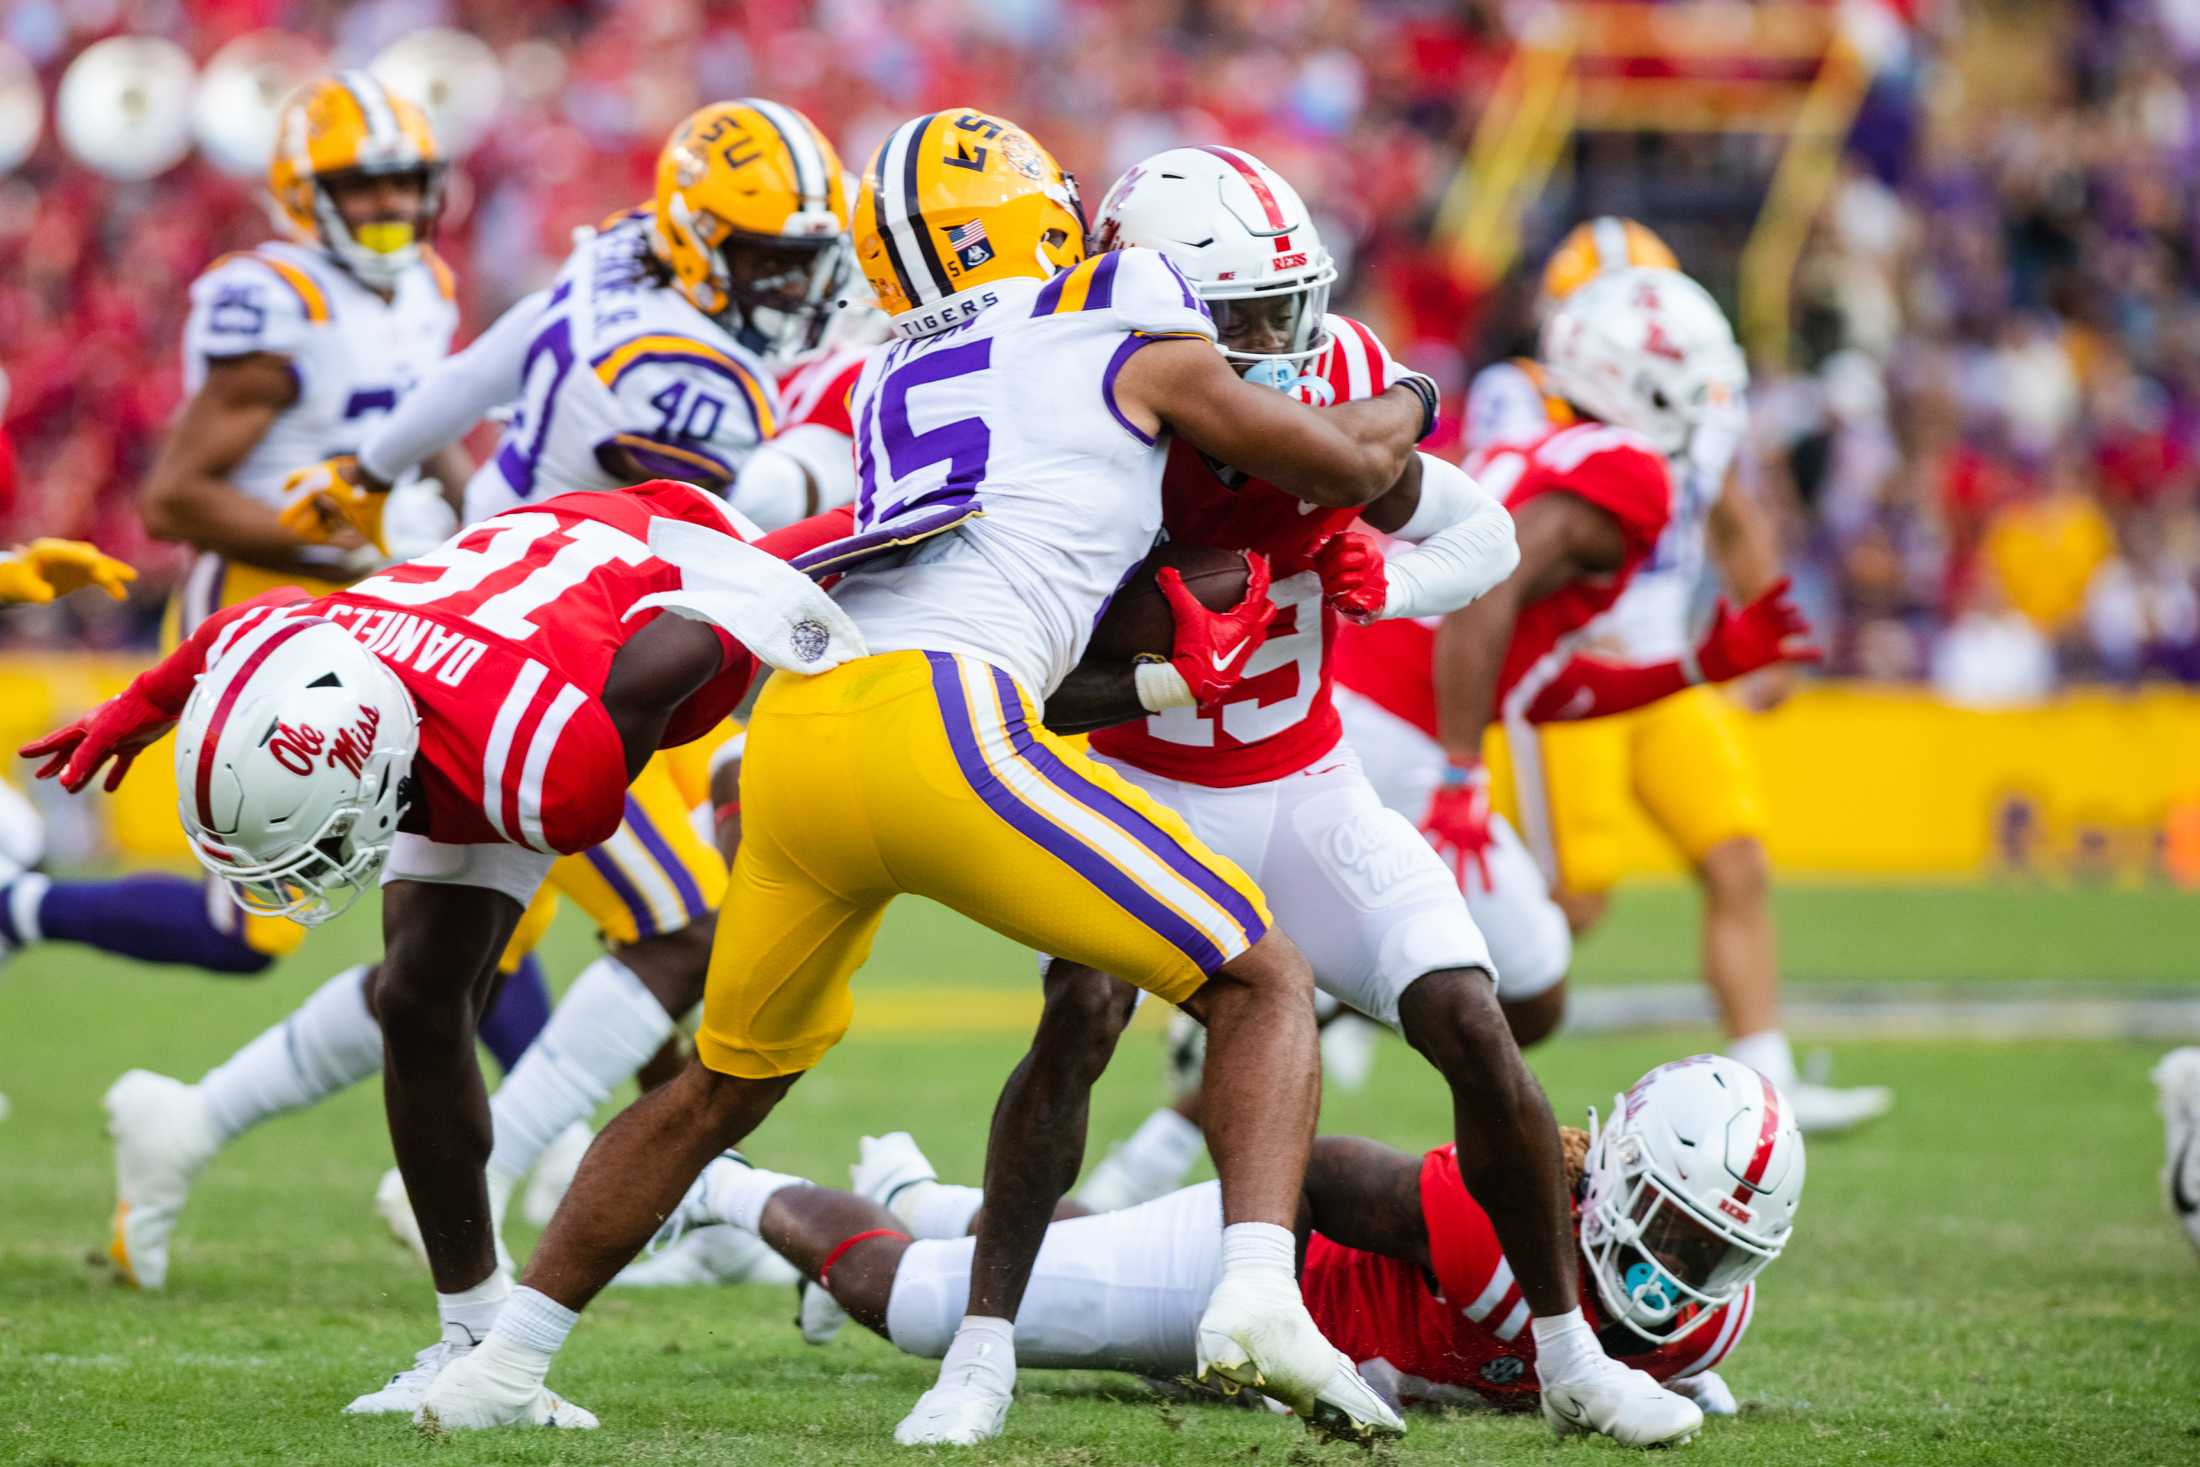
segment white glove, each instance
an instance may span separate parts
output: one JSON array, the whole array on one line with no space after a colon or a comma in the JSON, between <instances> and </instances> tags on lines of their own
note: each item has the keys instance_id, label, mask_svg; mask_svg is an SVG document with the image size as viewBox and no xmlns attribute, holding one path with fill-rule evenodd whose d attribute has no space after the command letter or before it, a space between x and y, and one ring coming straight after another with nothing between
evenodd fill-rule
<instances>
[{"instance_id":1,"label":"white glove","mask_svg":"<svg viewBox=\"0 0 2200 1467\"><path fill-rule=\"evenodd\" d=\"M1739 1414L1738 1400L1719 1375L1708 1370L1689 1377L1669 1380L1665 1383L1668 1390L1695 1403L1706 1416L1732 1417Z\"/></svg>"}]
</instances>

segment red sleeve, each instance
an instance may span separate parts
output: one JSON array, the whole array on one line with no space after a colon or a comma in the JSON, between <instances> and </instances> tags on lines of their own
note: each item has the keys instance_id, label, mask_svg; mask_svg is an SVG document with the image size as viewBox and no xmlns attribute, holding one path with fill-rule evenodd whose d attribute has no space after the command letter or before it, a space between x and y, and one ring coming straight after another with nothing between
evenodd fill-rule
<instances>
[{"instance_id":1,"label":"red sleeve","mask_svg":"<svg viewBox=\"0 0 2200 1467\"><path fill-rule=\"evenodd\" d=\"M256 617L270 610L312 600L306 592L294 587L279 587L215 612L169 655L137 678L133 687L157 709L172 716L180 714L200 674L205 670L211 649L233 625L249 617Z\"/></svg>"},{"instance_id":2,"label":"red sleeve","mask_svg":"<svg viewBox=\"0 0 2200 1467\"><path fill-rule=\"evenodd\" d=\"M1477 1322L1502 1319L1519 1297L1489 1218L1468 1194L1458 1169L1454 1148L1446 1145L1425 1154L1421 1177L1421 1197L1431 1268L1446 1299Z\"/></svg>"},{"instance_id":3,"label":"red sleeve","mask_svg":"<svg viewBox=\"0 0 2200 1467\"><path fill-rule=\"evenodd\" d=\"M1527 717L1533 723L1576 720L1600 717L1640 708L1682 691L1689 683L1679 661L1642 665L1612 663L1588 656L1575 656L1529 706Z\"/></svg>"},{"instance_id":4,"label":"red sleeve","mask_svg":"<svg viewBox=\"0 0 2200 1467\"><path fill-rule=\"evenodd\" d=\"M1330 384L1337 402L1368 399L1380 394L1389 354L1374 332L1362 323L1350 317L1330 316L1329 321L1333 334L1333 342L1323 373Z\"/></svg>"},{"instance_id":5,"label":"red sleeve","mask_svg":"<svg viewBox=\"0 0 2200 1467\"><path fill-rule=\"evenodd\" d=\"M813 549L854 534L854 509L850 506L842 506L794 523L767 534L757 542L758 547L784 560L791 560Z\"/></svg>"},{"instance_id":6,"label":"red sleeve","mask_svg":"<svg viewBox=\"0 0 2200 1467\"><path fill-rule=\"evenodd\" d=\"M1628 435L1627 441L1594 448L1569 465L1561 466L1546 461L1548 476L1538 488L1540 492L1564 491L1590 501L1617 517L1639 553L1647 553L1666 527L1670 514L1671 493L1670 472L1662 459ZM1614 431L1594 425L1572 430L1579 433L1610 433ZM1565 434L1550 444L1555 448Z\"/></svg>"},{"instance_id":7,"label":"red sleeve","mask_svg":"<svg viewBox=\"0 0 2200 1467\"><path fill-rule=\"evenodd\" d=\"M822 427L852 439L856 435L849 407L852 391L865 365L867 353L849 353L844 360L837 357L818 364L812 370L831 374L803 411L783 425L781 429L798 424L809 424ZM794 396L794 373L783 384L783 396Z\"/></svg>"}]
</instances>

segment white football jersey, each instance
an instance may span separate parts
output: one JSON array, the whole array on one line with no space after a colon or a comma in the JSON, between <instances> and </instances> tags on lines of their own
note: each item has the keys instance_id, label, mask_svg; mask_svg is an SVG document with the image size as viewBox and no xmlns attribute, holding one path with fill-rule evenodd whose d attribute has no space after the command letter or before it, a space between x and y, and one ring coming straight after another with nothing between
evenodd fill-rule
<instances>
[{"instance_id":1,"label":"white football jersey","mask_svg":"<svg viewBox=\"0 0 2200 1467\"><path fill-rule=\"evenodd\" d=\"M491 332L505 337L516 313L532 312L532 321L514 341L520 388L496 450L467 485L464 516L470 523L523 501L574 490L605 490L627 486L633 475L606 467L603 456L614 448L649 473L673 479L731 481L746 456L775 431L780 408L771 376L760 361L658 275L650 259L647 215L637 210L582 238L550 289L519 303Z\"/></svg>"},{"instance_id":2,"label":"white football jersey","mask_svg":"<svg viewBox=\"0 0 2200 1467\"><path fill-rule=\"evenodd\" d=\"M1009 672L1035 702L1043 701L1078 662L1102 609L1159 535L1166 437L1148 437L1123 414L1112 395L1117 372L1136 350L1160 336L1215 337L1209 313L1174 266L1150 249L1106 251L1051 279L1005 281L979 316L930 336L895 342L867 364L853 394L858 471L857 530L870 531L959 506L983 513L897 557L858 566L834 593L876 652L916 649L966 654Z\"/></svg>"},{"instance_id":3,"label":"white football jersey","mask_svg":"<svg viewBox=\"0 0 2200 1467\"><path fill-rule=\"evenodd\" d=\"M400 279L391 299L386 302L318 250L287 242L272 242L218 259L193 282L184 339L185 391L196 393L214 362L259 352L286 358L297 381L298 395L227 477L245 492L270 505L281 503L281 486L292 471L334 455L355 453L369 431L447 353L458 319L450 271L429 253Z\"/></svg>"}]
</instances>

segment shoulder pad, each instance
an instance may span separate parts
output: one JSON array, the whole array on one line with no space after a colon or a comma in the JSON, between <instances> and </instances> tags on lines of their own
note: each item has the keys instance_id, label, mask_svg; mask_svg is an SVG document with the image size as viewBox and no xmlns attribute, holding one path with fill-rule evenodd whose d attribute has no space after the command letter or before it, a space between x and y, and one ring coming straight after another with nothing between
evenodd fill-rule
<instances>
[{"instance_id":1,"label":"shoulder pad","mask_svg":"<svg viewBox=\"0 0 2200 1467\"><path fill-rule=\"evenodd\" d=\"M1123 329L1150 335L1183 334L1214 340L1212 316L1177 267L1157 251L1134 247L1104 252L1056 275L1041 288L1030 311L1033 317L1105 312Z\"/></svg>"}]
</instances>

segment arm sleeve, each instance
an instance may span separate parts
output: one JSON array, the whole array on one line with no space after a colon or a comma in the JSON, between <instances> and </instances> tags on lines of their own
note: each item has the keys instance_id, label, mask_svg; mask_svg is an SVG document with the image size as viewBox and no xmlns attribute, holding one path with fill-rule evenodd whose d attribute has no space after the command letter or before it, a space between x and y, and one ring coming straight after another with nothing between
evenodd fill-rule
<instances>
[{"instance_id":1,"label":"arm sleeve","mask_svg":"<svg viewBox=\"0 0 2200 1467\"><path fill-rule=\"evenodd\" d=\"M296 358L308 338L310 304L294 286L271 266L246 253L218 262L200 275L190 287L190 307L183 335L187 354L204 362L260 353Z\"/></svg>"},{"instance_id":2,"label":"arm sleeve","mask_svg":"<svg viewBox=\"0 0 2200 1467\"><path fill-rule=\"evenodd\" d=\"M1158 251L1142 248L1125 248L1096 257L1088 266L1093 272L1090 290L1107 289L1110 308L1121 324L1131 331L1148 335L1191 335L1214 340L1215 329L1210 312L1178 268Z\"/></svg>"},{"instance_id":3,"label":"arm sleeve","mask_svg":"<svg viewBox=\"0 0 2200 1467\"><path fill-rule=\"evenodd\" d=\"M802 423L786 429L757 449L742 467L731 495L733 502L768 531L789 525L810 513L849 504L855 497L856 479L851 438L815 423Z\"/></svg>"},{"instance_id":4,"label":"arm sleeve","mask_svg":"<svg viewBox=\"0 0 2200 1467\"><path fill-rule=\"evenodd\" d=\"M357 456L363 468L384 482L393 482L423 460L458 440L492 409L519 397L526 349L549 295L545 290L528 296L513 306L465 349L443 360L406 394L363 444Z\"/></svg>"},{"instance_id":5,"label":"arm sleeve","mask_svg":"<svg viewBox=\"0 0 2200 1467\"><path fill-rule=\"evenodd\" d=\"M1466 606L1509 577L1520 561L1513 521L1507 509L1458 466L1424 453L1421 457L1420 499L1414 514L1395 536L1418 547L1388 559L1385 569L1390 586L1382 618L1440 615Z\"/></svg>"},{"instance_id":6,"label":"arm sleeve","mask_svg":"<svg viewBox=\"0 0 2200 1467\"><path fill-rule=\"evenodd\" d=\"M1683 690L1691 683L1680 660L1640 665L1612 663L1588 656L1575 656L1530 705L1526 715L1531 723L1569 721L1606 716L1643 707Z\"/></svg>"}]
</instances>

